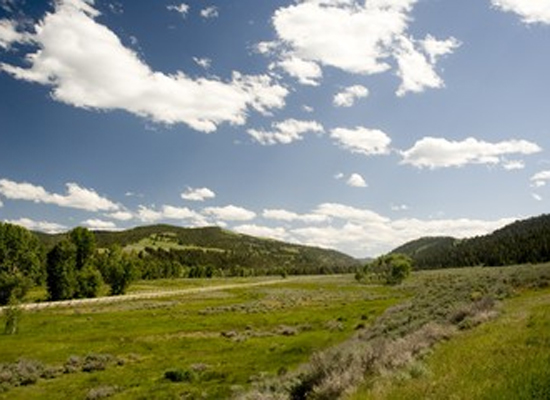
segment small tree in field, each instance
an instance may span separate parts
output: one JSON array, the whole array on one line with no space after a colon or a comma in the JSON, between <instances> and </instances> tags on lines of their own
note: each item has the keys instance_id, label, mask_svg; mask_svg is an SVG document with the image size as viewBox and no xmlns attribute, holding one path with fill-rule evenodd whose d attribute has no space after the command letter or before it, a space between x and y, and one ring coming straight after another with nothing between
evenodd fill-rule
<instances>
[{"instance_id":1,"label":"small tree in field","mask_svg":"<svg viewBox=\"0 0 550 400\"><path fill-rule=\"evenodd\" d=\"M410 275L412 268L412 261L410 257L402 254L390 254L379 257L365 267L365 272L376 278L377 280L389 285L395 285L399 284Z\"/></svg>"}]
</instances>

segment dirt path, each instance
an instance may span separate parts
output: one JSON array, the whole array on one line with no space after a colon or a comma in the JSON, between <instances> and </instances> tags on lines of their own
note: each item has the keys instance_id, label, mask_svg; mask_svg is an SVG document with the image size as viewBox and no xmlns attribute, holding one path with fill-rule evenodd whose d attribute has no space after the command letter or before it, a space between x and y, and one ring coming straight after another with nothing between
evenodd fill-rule
<instances>
[{"instance_id":1,"label":"dirt path","mask_svg":"<svg viewBox=\"0 0 550 400\"><path fill-rule=\"evenodd\" d=\"M128 301L167 297L216 291L243 288L272 285L280 283L289 282L300 280L300 277L292 277L294 278L277 279L258 282L220 285L173 290L146 292L116 296L110 296L94 298L44 302L37 303L21 304L19 307L24 310L37 310L58 307L69 307L78 305L99 304L111 303ZM1 312L5 307L0 307Z\"/></svg>"}]
</instances>

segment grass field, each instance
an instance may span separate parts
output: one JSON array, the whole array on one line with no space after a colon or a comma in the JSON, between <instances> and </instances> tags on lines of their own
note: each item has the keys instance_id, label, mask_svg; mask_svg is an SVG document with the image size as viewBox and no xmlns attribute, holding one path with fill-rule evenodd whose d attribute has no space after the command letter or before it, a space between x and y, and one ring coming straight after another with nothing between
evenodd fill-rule
<instances>
[{"instance_id":1,"label":"grass field","mask_svg":"<svg viewBox=\"0 0 550 400\"><path fill-rule=\"evenodd\" d=\"M112 399L226 398L249 387L255 380L283 374L308 360L314 352L341 342L351 336L357 327L368 323L397 301L398 294L389 288L360 286L351 276L337 277L305 277L272 286L209 292L179 297L90 306L51 309L24 313L18 334L0 337L0 353L2 362L11 364L24 359L19 368L32 370L35 360L51 371L52 379L39 378L35 383L7 389L0 397L8 399L49 399L53 397L73 399L101 398L102 394L112 394ZM177 289L200 285L221 284L219 280L182 280L165 282L137 282L130 291L154 291L160 288ZM81 372L87 355L91 355L90 362L99 360L100 365L91 372ZM175 383L164 377L167 371L179 371L183 381ZM236 282L248 282L242 278Z\"/></svg>"},{"instance_id":2,"label":"grass field","mask_svg":"<svg viewBox=\"0 0 550 400\"><path fill-rule=\"evenodd\" d=\"M269 286L244 287L152 299L54 308L23 312L19 334L0 336L0 398L11 399L227 399L404 399L548 399L550 391L550 265L501 268L475 268L415 273L403 286L387 287L357 283L352 276L293 277ZM240 278L234 279L144 281L134 283L130 290L132 294L239 283L243 284L263 282L267 278Z\"/></svg>"},{"instance_id":3,"label":"grass field","mask_svg":"<svg viewBox=\"0 0 550 400\"><path fill-rule=\"evenodd\" d=\"M504 303L500 311L501 317L458 335L451 340L436 346L431 354L395 374L376 378L362 386L349 400L400 399L494 399L505 400L550 399L550 289L538 291L529 291Z\"/></svg>"}]
</instances>

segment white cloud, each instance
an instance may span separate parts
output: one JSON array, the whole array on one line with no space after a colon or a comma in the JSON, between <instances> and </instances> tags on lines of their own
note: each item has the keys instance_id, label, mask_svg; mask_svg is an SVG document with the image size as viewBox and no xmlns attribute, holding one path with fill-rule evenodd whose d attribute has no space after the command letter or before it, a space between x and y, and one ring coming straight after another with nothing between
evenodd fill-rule
<instances>
[{"instance_id":1,"label":"white cloud","mask_svg":"<svg viewBox=\"0 0 550 400\"><path fill-rule=\"evenodd\" d=\"M532 193L532 196L534 200L538 201L542 201L543 199L541 195L534 193Z\"/></svg>"},{"instance_id":2,"label":"white cloud","mask_svg":"<svg viewBox=\"0 0 550 400\"><path fill-rule=\"evenodd\" d=\"M167 8L170 11L174 11L180 14L184 17L186 17L188 13L190 8L189 5L185 4L186 3L182 3L178 5L168 5Z\"/></svg>"},{"instance_id":3,"label":"white cloud","mask_svg":"<svg viewBox=\"0 0 550 400\"><path fill-rule=\"evenodd\" d=\"M203 187L204 188L188 188L185 192L181 194L182 199L186 200L195 201L204 201L207 199L215 198L215 193L211 190L207 188Z\"/></svg>"},{"instance_id":4,"label":"white cloud","mask_svg":"<svg viewBox=\"0 0 550 400\"><path fill-rule=\"evenodd\" d=\"M326 222L329 218L325 215L311 213L309 214L303 214L301 215L287 210L281 209L265 209L262 214L262 217L268 219L288 222L292 222L317 223Z\"/></svg>"},{"instance_id":5,"label":"white cloud","mask_svg":"<svg viewBox=\"0 0 550 400\"><path fill-rule=\"evenodd\" d=\"M317 63L311 61L307 61L294 56L290 56L277 63L277 66L281 67L285 71L291 76L298 79L301 84L315 86L319 86L319 81L322 77L322 70Z\"/></svg>"},{"instance_id":6,"label":"white cloud","mask_svg":"<svg viewBox=\"0 0 550 400\"><path fill-rule=\"evenodd\" d=\"M478 140L474 138L468 138L462 141L450 141L443 138L425 137L415 143L413 147L407 150L402 152L403 159L401 163L412 165L419 168L428 168L432 169L450 167L459 167L470 164L498 164L504 162L502 156L513 154L521 154L526 155L536 153L542 150L537 144L524 140L512 140L493 143Z\"/></svg>"},{"instance_id":7,"label":"white cloud","mask_svg":"<svg viewBox=\"0 0 550 400\"><path fill-rule=\"evenodd\" d=\"M232 205L221 207L210 207L203 209L203 214L224 221L245 221L254 219L256 217L256 213L252 211L248 210L244 208Z\"/></svg>"},{"instance_id":8,"label":"white cloud","mask_svg":"<svg viewBox=\"0 0 550 400\"><path fill-rule=\"evenodd\" d=\"M117 228L116 224L110 221L105 221L98 219L89 219L87 220L82 222L82 226L83 225L93 230L117 230Z\"/></svg>"},{"instance_id":9,"label":"white cloud","mask_svg":"<svg viewBox=\"0 0 550 400\"><path fill-rule=\"evenodd\" d=\"M455 38L452 37L448 39L444 40L438 40L431 35L429 33L421 42L422 47L425 52L429 58L432 65L436 63L440 57L448 54L452 54L455 49L460 46L460 42Z\"/></svg>"},{"instance_id":10,"label":"white cloud","mask_svg":"<svg viewBox=\"0 0 550 400\"><path fill-rule=\"evenodd\" d=\"M248 134L252 136L255 140L264 145L273 145L279 143L284 144L288 144L292 142L301 140L306 133L320 133L324 131L322 125L314 121L307 121L292 119L288 119L284 121L272 123L272 131L265 131L253 129L247 130Z\"/></svg>"},{"instance_id":11,"label":"white cloud","mask_svg":"<svg viewBox=\"0 0 550 400\"><path fill-rule=\"evenodd\" d=\"M245 224L233 228L234 231L244 234L259 237L269 238L282 241L287 240L287 234L284 228L279 227L275 228L266 227L253 224Z\"/></svg>"},{"instance_id":12,"label":"white cloud","mask_svg":"<svg viewBox=\"0 0 550 400\"><path fill-rule=\"evenodd\" d=\"M311 113L314 111L314 108L308 105L303 105L302 108L304 112Z\"/></svg>"},{"instance_id":13,"label":"white cloud","mask_svg":"<svg viewBox=\"0 0 550 400\"><path fill-rule=\"evenodd\" d=\"M21 218L16 220L5 220L5 222L12 224L21 226L26 228L30 230L39 231L52 234L56 233L60 233L69 229L66 226L56 223L45 221L35 221L31 219L27 218Z\"/></svg>"},{"instance_id":14,"label":"white cloud","mask_svg":"<svg viewBox=\"0 0 550 400\"><path fill-rule=\"evenodd\" d=\"M356 100L361 98L365 98L368 96L369 92L367 88L361 85L355 85L345 88L343 91L336 94L333 99L333 104L338 107L349 107L353 106Z\"/></svg>"},{"instance_id":15,"label":"white cloud","mask_svg":"<svg viewBox=\"0 0 550 400\"><path fill-rule=\"evenodd\" d=\"M546 185L549 180L550 182L550 170L545 170L537 173L533 175L530 179L534 187L541 187Z\"/></svg>"},{"instance_id":16,"label":"white cloud","mask_svg":"<svg viewBox=\"0 0 550 400\"><path fill-rule=\"evenodd\" d=\"M10 48L13 43L23 43L29 41L29 36L25 33L19 32L17 29L17 24L13 21L6 19L0 19L0 48L6 49Z\"/></svg>"},{"instance_id":17,"label":"white cloud","mask_svg":"<svg viewBox=\"0 0 550 400\"><path fill-rule=\"evenodd\" d=\"M520 160L511 160L509 161L505 161L503 164L503 168L507 170L518 170L523 169L525 168L525 164L524 161Z\"/></svg>"},{"instance_id":18,"label":"white cloud","mask_svg":"<svg viewBox=\"0 0 550 400\"><path fill-rule=\"evenodd\" d=\"M181 71L171 74L154 71L138 57L136 53L123 45L115 33L94 19L100 14L90 4L75 0L64 0L56 3L55 11L49 13L36 25L32 40L38 49L25 57L31 66L25 68L4 63L0 63L0 69L16 78L52 87L52 99L81 108L101 110L121 109L156 122L170 124L183 123L198 131L213 132L222 122L237 125L244 124L251 108L266 115L271 109L283 108L288 90L274 82L268 75L246 76L234 71L230 82L223 82L217 79L191 78Z\"/></svg>"},{"instance_id":19,"label":"white cloud","mask_svg":"<svg viewBox=\"0 0 550 400\"><path fill-rule=\"evenodd\" d=\"M288 237L300 243L338 249L358 257L379 255L389 251L406 242L425 236L451 236L459 238L470 237L489 233L514 221L514 218L504 218L496 220L485 220L461 218L453 219L433 219L425 220L410 218L391 219L370 210L357 208L341 204L328 203L318 206L314 212L330 215L330 223L319 226L310 226L302 228L292 228L287 230Z\"/></svg>"},{"instance_id":20,"label":"white cloud","mask_svg":"<svg viewBox=\"0 0 550 400\"><path fill-rule=\"evenodd\" d=\"M130 220L134 218L134 216L131 212L122 210L123 211L119 211L112 213L106 214L104 215L110 218L122 221L126 221Z\"/></svg>"},{"instance_id":21,"label":"white cloud","mask_svg":"<svg viewBox=\"0 0 550 400\"><path fill-rule=\"evenodd\" d=\"M212 6L208 7L207 7L201 10L200 15L204 18L208 19L212 18L216 18L219 16L219 12L217 8L218 7Z\"/></svg>"},{"instance_id":22,"label":"white cloud","mask_svg":"<svg viewBox=\"0 0 550 400\"><path fill-rule=\"evenodd\" d=\"M203 58L193 57L193 60L196 64L205 69L209 69L211 65L212 61L211 59L207 58Z\"/></svg>"},{"instance_id":23,"label":"white cloud","mask_svg":"<svg viewBox=\"0 0 550 400\"><path fill-rule=\"evenodd\" d=\"M47 192L43 187L24 182L20 183L5 179L0 179L0 194L8 199L32 201L38 203L54 204L59 206L80 209L90 211L116 211L121 207L108 199L99 195L92 189L83 188L75 183L66 183L67 193L64 195Z\"/></svg>"},{"instance_id":24,"label":"white cloud","mask_svg":"<svg viewBox=\"0 0 550 400\"><path fill-rule=\"evenodd\" d=\"M363 177L359 174L357 173L353 173L349 178L346 183L350 186L359 188L363 188L368 186L366 182Z\"/></svg>"},{"instance_id":25,"label":"white cloud","mask_svg":"<svg viewBox=\"0 0 550 400\"><path fill-rule=\"evenodd\" d=\"M362 127L357 127L354 129L338 128L331 130L331 137L336 140L341 147L352 152L367 155L379 155L389 153L389 145L392 141L387 134L379 130L373 129L369 129Z\"/></svg>"},{"instance_id":26,"label":"white cloud","mask_svg":"<svg viewBox=\"0 0 550 400\"><path fill-rule=\"evenodd\" d=\"M337 203L322 203L314 211L315 214L324 215L331 218L338 219L342 219L354 222L367 222L379 224L384 224L390 221L388 218L384 217L377 213L367 209L362 209Z\"/></svg>"},{"instance_id":27,"label":"white cloud","mask_svg":"<svg viewBox=\"0 0 550 400\"><path fill-rule=\"evenodd\" d=\"M439 56L451 53L457 46L458 42L454 38L439 41L429 34L424 41L412 38L408 32L409 24L412 20L411 11L418 0L373 0L362 2L354 0L303 0L291 5L279 8L273 15L272 20L278 40L258 49L269 56L278 56L281 61L276 64L303 83L317 84L322 75L321 66L335 67L349 73L368 75L390 71L395 64L394 59L398 61L398 75L405 79L398 92L401 96L409 91L421 92L426 88L443 87L443 82L435 71L435 64Z\"/></svg>"},{"instance_id":28,"label":"white cloud","mask_svg":"<svg viewBox=\"0 0 550 400\"><path fill-rule=\"evenodd\" d=\"M203 226L207 225L206 219L200 214L186 207L178 207L167 205L163 205L159 210L141 205L140 205L137 212L137 216L142 222L153 223L164 220L184 220L193 226Z\"/></svg>"},{"instance_id":29,"label":"white cloud","mask_svg":"<svg viewBox=\"0 0 550 400\"><path fill-rule=\"evenodd\" d=\"M550 24L550 0L491 0L492 6L505 12L511 12L516 14L521 17L522 21L527 24L541 23L544 24Z\"/></svg>"},{"instance_id":30,"label":"white cloud","mask_svg":"<svg viewBox=\"0 0 550 400\"><path fill-rule=\"evenodd\" d=\"M431 37L423 45L428 54L423 53L415 47L415 43L410 38L402 37L397 48L396 55L398 66L397 75L401 78L402 82L396 93L400 97L409 92L417 93L422 92L427 88L440 88L444 86L444 82L434 69L433 64L438 56L451 52L454 48L458 47L458 43L454 38L441 42L437 41Z\"/></svg>"}]
</instances>

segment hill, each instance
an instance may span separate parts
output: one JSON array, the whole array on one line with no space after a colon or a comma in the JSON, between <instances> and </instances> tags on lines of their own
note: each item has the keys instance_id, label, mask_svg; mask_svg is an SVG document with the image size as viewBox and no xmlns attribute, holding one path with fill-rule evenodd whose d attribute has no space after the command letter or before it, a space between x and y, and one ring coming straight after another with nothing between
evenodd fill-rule
<instances>
[{"instance_id":1,"label":"hill","mask_svg":"<svg viewBox=\"0 0 550 400\"><path fill-rule=\"evenodd\" d=\"M277 273L302 274L348 272L354 270L358 263L355 259L338 251L294 244L237 233L217 227L185 228L168 225L154 225L138 227L123 231L94 231L98 248L107 248L113 245L119 245L127 252L137 255L144 265L146 278L165 277L176 274L166 270L188 268L206 268L225 275L264 275ZM63 234L52 235L38 234L45 246L52 246L63 238Z\"/></svg>"},{"instance_id":2,"label":"hill","mask_svg":"<svg viewBox=\"0 0 550 400\"><path fill-rule=\"evenodd\" d=\"M390 253L401 253L410 256L414 261L417 269L431 269L481 265L492 266L498 266L531 263L540 263L550 261L550 215L543 215L514 222L490 234L466 239L458 239L450 237L425 237L407 243L395 249Z\"/></svg>"}]
</instances>

